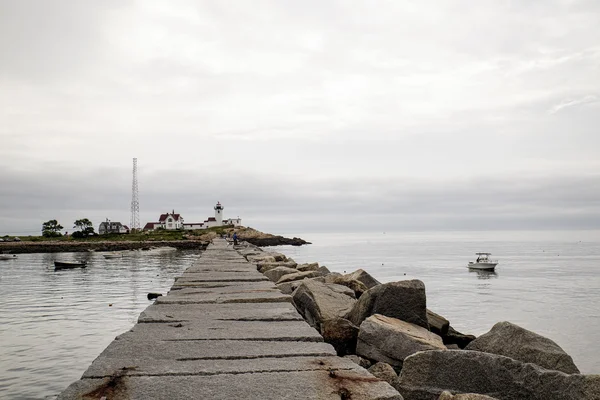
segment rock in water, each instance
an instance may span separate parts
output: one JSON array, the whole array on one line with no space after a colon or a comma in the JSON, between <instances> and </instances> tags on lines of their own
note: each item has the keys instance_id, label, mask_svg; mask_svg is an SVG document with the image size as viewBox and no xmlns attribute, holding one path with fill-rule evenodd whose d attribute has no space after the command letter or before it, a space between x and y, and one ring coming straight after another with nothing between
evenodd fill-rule
<instances>
[{"instance_id":1,"label":"rock in water","mask_svg":"<svg viewBox=\"0 0 600 400\"><path fill-rule=\"evenodd\" d=\"M600 375L590 375L568 374L558 371L548 370L531 363L525 363L503 356L475 351L461 350L449 350L445 351L430 351L420 352L406 358L399 379L392 385L408 400L431 400L438 399L443 390L447 390L456 393L472 393L483 394L501 400L600 400Z\"/></svg>"},{"instance_id":2,"label":"rock in water","mask_svg":"<svg viewBox=\"0 0 600 400\"><path fill-rule=\"evenodd\" d=\"M424 328L419 326L396 319L377 314L375 314L364 321L360 326L356 351L357 355L373 360L384 362L396 367L401 367L405 358L419 351L434 350L446 350L441 338Z\"/></svg>"},{"instance_id":3,"label":"rock in water","mask_svg":"<svg viewBox=\"0 0 600 400\"><path fill-rule=\"evenodd\" d=\"M331 344L335 349L339 357L355 353L359 328L346 319L340 318L336 318L323 321L321 324L321 334L325 342Z\"/></svg>"},{"instance_id":4,"label":"rock in water","mask_svg":"<svg viewBox=\"0 0 600 400\"><path fill-rule=\"evenodd\" d=\"M155 293L151 292L147 294L147 296L148 300L152 300L157 298L163 295L159 293Z\"/></svg>"},{"instance_id":5,"label":"rock in water","mask_svg":"<svg viewBox=\"0 0 600 400\"><path fill-rule=\"evenodd\" d=\"M389 317L395 318L429 329L426 312L426 301L425 286L421 280L407 280L382 284L374 287L365 292L360 298L350 313L347 318L356 325L360 325L365 319L374 314L380 314Z\"/></svg>"},{"instance_id":6,"label":"rock in water","mask_svg":"<svg viewBox=\"0 0 600 400\"><path fill-rule=\"evenodd\" d=\"M343 285L331 285L313 280L306 280L294 291L292 299L295 306L298 311L307 321L312 326L321 332L321 325L324 321L339 318L343 318L352 308L356 301L353 297L355 293Z\"/></svg>"},{"instance_id":7,"label":"rock in water","mask_svg":"<svg viewBox=\"0 0 600 400\"><path fill-rule=\"evenodd\" d=\"M523 362L536 364L547 369L556 370L571 374L580 372L574 363L572 358L558 345L553 341L509 322L497 322L489 332L480 336L469 344L465 349L478 351L506 356Z\"/></svg>"},{"instance_id":8,"label":"rock in water","mask_svg":"<svg viewBox=\"0 0 600 400\"><path fill-rule=\"evenodd\" d=\"M374 376L391 384L397 379L397 375L393 367L386 363L378 362L371 367L367 370Z\"/></svg>"},{"instance_id":9,"label":"rock in water","mask_svg":"<svg viewBox=\"0 0 600 400\"><path fill-rule=\"evenodd\" d=\"M447 391L443 391L438 400L497 400L497 399L485 395L468 393L470 394L461 394L453 395L449 392Z\"/></svg>"}]
</instances>

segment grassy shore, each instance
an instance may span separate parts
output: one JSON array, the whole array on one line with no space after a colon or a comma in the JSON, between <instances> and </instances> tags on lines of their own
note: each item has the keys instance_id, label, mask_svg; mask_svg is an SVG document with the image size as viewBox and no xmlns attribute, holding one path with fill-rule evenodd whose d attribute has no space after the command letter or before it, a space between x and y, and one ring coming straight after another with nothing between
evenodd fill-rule
<instances>
[{"instance_id":1,"label":"grassy shore","mask_svg":"<svg viewBox=\"0 0 600 400\"><path fill-rule=\"evenodd\" d=\"M214 227L202 230L189 231L169 230L143 231L126 234L113 234L89 236L85 238L74 238L70 236L65 236L50 238L39 236L19 236L20 242L8 241L0 242L0 253L24 253L73 252L93 250L98 251L112 251L132 249L144 249L160 246L169 246L181 249L202 249L216 237L227 235L231 238L235 232L241 240L246 240L259 246L269 246L286 244L299 245L308 243L296 238L290 239L261 232L248 227L238 227L225 226L221 227Z\"/></svg>"}]
</instances>

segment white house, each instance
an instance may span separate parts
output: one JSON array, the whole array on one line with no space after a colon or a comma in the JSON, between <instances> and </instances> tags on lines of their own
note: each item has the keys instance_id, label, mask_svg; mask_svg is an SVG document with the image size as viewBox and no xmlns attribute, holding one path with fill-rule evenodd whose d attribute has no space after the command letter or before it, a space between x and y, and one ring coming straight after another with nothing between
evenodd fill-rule
<instances>
[{"instance_id":1,"label":"white house","mask_svg":"<svg viewBox=\"0 0 600 400\"><path fill-rule=\"evenodd\" d=\"M163 228L161 229L172 230L183 229L184 225L184 220L181 214L175 214L174 210L170 213L161 214L159 218L159 222L152 222L148 223L144 226L144 230L153 230Z\"/></svg>"},{"instance_id":2,"label":"white house","mask_svg":"<svg viewBox=\"0 0 600 400\"><path fill-rule=\"evenodd\" d=\"M196 230L227 225L240 226L241 224L241 218L232 218L224 220L223 217L223 212L224 208L219 201L214 207L215 213L215 217L210 217L201 223L184 223L183 217L179 214L175 214L174 209L172 213L161 214L158 222L152 222L148 223L144 226L144 230L166 229L169 230L179 229L190 230Z\"/></svg>"}]
</instances>

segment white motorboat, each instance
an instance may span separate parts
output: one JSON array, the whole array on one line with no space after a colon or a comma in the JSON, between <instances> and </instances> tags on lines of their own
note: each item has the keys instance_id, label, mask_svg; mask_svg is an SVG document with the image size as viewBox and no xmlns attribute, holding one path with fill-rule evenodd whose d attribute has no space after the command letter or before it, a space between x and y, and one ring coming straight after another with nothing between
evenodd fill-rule
<instances>
[{"instance_id":1,"label":"white motorboat","mask_svg":"<svg viewBox=\"0 0 600 400\"><path fill-rule=\"evenodd\" d=\"M16 254L11 255L5 254L0 254L0 260L10 260L15 259L17 258Z\"/></svg>"},{"instance_id":2,"label":"white motorboat","mask_svg":"<svg viewBox=\"0 0 600 400\"><path fill-rule=\"evenodd\" d=\"M103 255L105 259L111 259L122 258L123 256L123 254L119 252L113 252L115 253L111 253L103 254Z\"/></svg>"},{"instance_id":3,"label":"white motorboat","mask_svg":"<svg viewBox=\"0 0 600 400\"><path fill-rule=\"evenodd\" d=\"M477 257L478 256L475 262L468 262L468 268L472 269L485 270L491 271L494 270L499 261L490 259L491 253L476 253Z\"/></svg>"}]
</instances>

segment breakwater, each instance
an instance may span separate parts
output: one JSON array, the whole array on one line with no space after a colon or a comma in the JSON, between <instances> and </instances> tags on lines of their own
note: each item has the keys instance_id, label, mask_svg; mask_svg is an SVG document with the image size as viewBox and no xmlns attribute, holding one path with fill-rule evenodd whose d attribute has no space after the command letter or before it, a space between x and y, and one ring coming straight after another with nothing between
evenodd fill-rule
<instances>
[{"instance_id":1,"label":"breakwater","mask_svg":"<svg viewBox=\"0 0 600 400\"><path fill-rule=\"evenodd\" d=\"M136 250L147 250L158 247L173 247L182 250L201 250L206 248L209 242L198 240L129 241L80 241L72 240L70 241L52 241L30 242L8 242L0 243L0 253L6 252L15 254L34 253L80 252L91 251L113 251Z\"/></svg>"},{"instance_id":2,"label":"breakwater","mask_svg":"<svg viewBox=\"0 0 600 400\"><path fill-rule=\"evenodd\" d=\"M236 246L236 251L218 239L194 266L177 279L171 291L144 312L133 329L117 338L94 362L79 381L69 387L59 398L231 398L283 398L443 400L454 399L507 400L600 399L600 375L581 375L571 357L553 341L508 322L499 322L487 333L478 337L457 332L447 319L427 309L424 283L416 279L382 284L361 269L345 275L331 272L317 263L298 264L284 255L247 244Z\"/></svg>"},{"instance_id":3,"label":"breakwater","mask_svg":"<svg viewBox=\"0 0 600 400\"><path fill-rule=\"evenodd\" d=\"M376 378L349 359L338 357L334 348L325 342L319 332L307 324L291 304L291 296L283 293L270 281L257 271L257 267L222 239L215 239L195 264L184 272L176 281L168 295L160 297L140 315L138 322L132 329L116 338L88 368L81 379L68 387L58 399L228 399L237 398L260 399L401 399L400 395L387 383Z\"/></svg>"}]
</instances>

